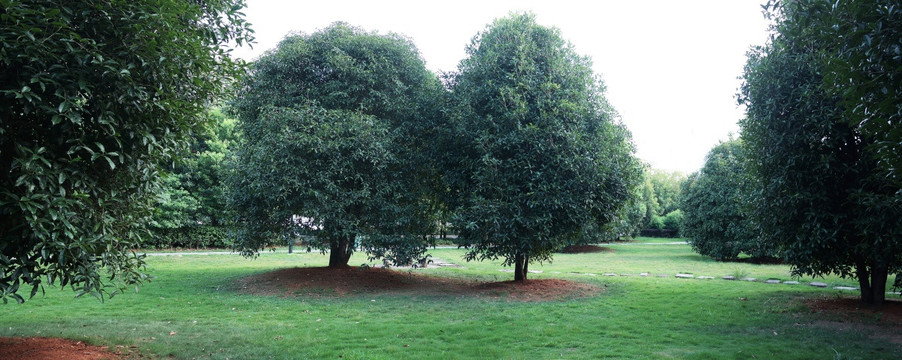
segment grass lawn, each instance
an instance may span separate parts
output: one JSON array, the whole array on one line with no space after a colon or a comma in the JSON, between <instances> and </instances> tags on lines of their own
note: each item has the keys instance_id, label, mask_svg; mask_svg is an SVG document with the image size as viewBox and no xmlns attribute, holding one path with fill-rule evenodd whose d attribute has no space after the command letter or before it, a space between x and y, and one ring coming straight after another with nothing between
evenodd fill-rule
<instances>
[{"instance_id":1,"label":"grass lawn","mask_svg":"<svg viewBox=\"0 0 902 360\"><path fill-rule=\"evenodd\" d=\"M523 302L467 296L363 293L341 297L323 296L274 297L247 295L235 291L236 279L285 267L325 266L328 257L317 253L265 253L253 261L236 255L196 255L148 257L149 271L157 279L141 287L139 292L121 295L102 303L93 298L73 299L73 293L52 288L23 305L7 304L0 313L0 336L35 336L64 337L108 346L136 346L144 356L187 359L299 359L408 359L501 358L541 359L562 358L700 359L897 359L901 350L898 324L888 323L877 314L850 325L843 316L809 311L805 300L858 295L829 288L741 281L678 279L672 276L679 272L720 277L736 273L760 279L791 279L788 266L718 263L694 254L688 245L651 244L663 241L646 239L637 243L609 245L615 251L580 254L556 254L552 263L530 265L532 279L556 278L595 284L605 290L593 297L543 302ZM432 255L464 267L412 270L437 276L498 281L512 280L513 274L500 271L500 262L462 262L463 250L435 249ZM831 277L816 280L836 285L855 286L855 281ZM351 265L367 262L364 255L354 255ZM629 276L601 276L605 273L633 274ZM649 277L636 276L645 271Z\"/></svg>"}]
</instances>

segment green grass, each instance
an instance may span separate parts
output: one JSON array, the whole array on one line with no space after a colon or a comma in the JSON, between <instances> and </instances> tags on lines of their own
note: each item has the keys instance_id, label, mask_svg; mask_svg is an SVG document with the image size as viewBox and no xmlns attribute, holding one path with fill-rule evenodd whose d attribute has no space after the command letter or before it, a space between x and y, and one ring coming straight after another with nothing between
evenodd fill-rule
<instances>
[{"instance_id":1,"label":"green grass","mask_svg":"<svg viewBox=\"0 0 902 360\"><path fill-rule=\"evenodd\" d=\"M530 265L533 278L561 278L596 284L606 290L595 297L558 301L529 303L457 296L366 294L337 298L316 294L287 298L244 295L233 290L237 278L285 267L326 265L327 257L319 254L266 253L251 261L236 255L193 255L148 258L149 270L156 280L141 287L139 292L122 295L102 303L92 298L73 299L73 292L53 289L23 305L5 305L0 316L0 336L41 336L64 337L106 345L137 345L145 355L186 359L294 359L298 358L389 359L521 358L526 359L574 358L695 359L826 359L840 354L844 359L895 359L902 348L881 338L869 337L868 330L849 331L817 326L827 315L811 313L802 303L805 298L841 296L838 290L734 281L674 279L673 274L682 272L719 277L741 271L752 277L790 279L788 266L717 263L692 253L687 245L629 245L611 245L614 253L556 254L552 263ZM465 267L415 270L433 275L497 281L511 280L512 274L499 271L499 262L462 263L463 250L435 249L433 256L461 264ZM830 277L819 280L833 284L852 285L853 281ZM628 276L604 277L605 272L624 274L651 273L649 277ZM350 264L366 263L365 255L355 255ZM888 325L876 321L873 326L891 329Z\"/></svg>"}]
</instances>

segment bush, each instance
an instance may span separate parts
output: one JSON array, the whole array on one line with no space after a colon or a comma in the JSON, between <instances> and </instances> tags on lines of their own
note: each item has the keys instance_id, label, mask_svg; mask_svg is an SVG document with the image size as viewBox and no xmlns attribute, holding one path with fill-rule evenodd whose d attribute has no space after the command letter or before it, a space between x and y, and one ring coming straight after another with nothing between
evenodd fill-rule
<instances>
[{"instance_id":1,"label":"bush","mask_svg":"<svg viewBox=\"0 0 902 360\"><path fill-rule=\"evenodd\" d=\"M648 226L648 229L657 230L665 230L664 217L656 215L653 215L650 222Z\"/></svg>"},{"instance_id":2,"label":"bush","mask_svg":"<svg viewBox=\"0 0 902 360\"><path fill-rule=\"evenodd\" d=\"M226 226L187 226L178 228L158 228L151 231L153 236L142 244L144 248L162 249L167 248L229 248L232 244L231 235L233 228Z\"/></svg>"},{"instance_id":3,"label":"bush","mask_svg":"<svg viewBox=\"0 0 902 360\"><path fill-rule=\"evenodd\" d=\"M679 209L672 211L665 215L662 220L663 228L667 230L671 230L677 233L680 233L684 216L684 213Z\"/></svg>"}]
</instances>

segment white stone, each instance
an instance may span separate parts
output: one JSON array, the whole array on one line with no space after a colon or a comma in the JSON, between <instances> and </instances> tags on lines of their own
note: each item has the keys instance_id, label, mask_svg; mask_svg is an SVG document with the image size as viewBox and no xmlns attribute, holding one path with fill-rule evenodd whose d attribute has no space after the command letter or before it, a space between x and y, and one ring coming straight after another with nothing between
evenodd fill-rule
<instances>
[{"instance_id":1,"label":"white stone","mask_svg":"<svg viewBox=\"0 0 902 360\"><path fill-rule=\"evenodd\" d=\"M836 286L838 287L834 287L834 289L839 290L852 291L856 291L860 289L854 287L840 286Z\"/></svg>"},{"instance_id":2,"label":"white stone","mask_svg":"<svg viewBox=\"0 0 902 360\"><path fill-rule=\"evenodd\" d=\"M712 276L698 276L697 279L704 279L702 280L714 279L714 277Z\"/></svg>"},{"instance_id":3,"label":"white stone","mask_svg":"<svg viewBox=\"0 0 902 360\"><path fill-rule=\"evenodd\" d=\"M515 270L508 269L501 269L499 270L500 272L513 273L514 271Z\"/></svg>"},{"instance_id":4,"label":"white stone","mask_svg":"<svg viewBox=\"0 0 902 360\"><path fill-rule=\"evenodd\" d=\"M723 279L726 280L735 280L737 279L733 276L727 275L729 276L724 276Z\"/></svg>"},{"instance_id":5,"label":"white stone","mask_svg":"<svg viewBox=\"0 0 902 360\"><path fill-rule=\"evenodd\" d=\"M533 270L527 272L532 273L538 274L543 273L543 271Z\"/></svg>"},{"instance_id":6,"label":"white stone","mask_svg":"<svg viewBox=\"0 0 902 360\"><path fill-rule=\"evenodd\" d=\"M819 287L823 288L828 286L828 284L821 282L811 282L810 285L812 286Z\"/></svg>"},{"instance_id":7,"label":"white stone","mask_svg":"<svg viewBox=\"0 0 902 360\"><path fill-rule=\"evenodd\" d=\"M642 272L644 273L640 273L639 276L642 277L647 277L648 275L648 273L646 272Z\"/></svg>"},{"instance_id":8,"label":"white stone","mask_svg":"<svg viewBox=\"0 0 902 360\"><path fill-rule=\"evenodd\" d=\"M783 284L792 285L796 285L801 284L797 281L784 281Z\"/></svg>"},{"instance_id":9,"label":"white stone","mask_svg":"<svg viewBox=\"0 0 902 360\"><path fill-rule=\"evenodd\" d=\"M765 283L770 284L777 284L781 283L781 281L777 279L769 279L765 281Z\"/></svg>"},{"instance_id":10,"label":"white stone","mask_svg":"<svg viewBox=\"0 0 902 360\"><path fill-rule=\"evenodd\" d=\"M690 274L685 274L679 273L674 276L677 278L690 278L688 279L694 278L694 275Z\"/></svg>"},{"instance_id":11,"label":"white stone","mask_svg":"<svg viewBox=\"0 0 902 360\"><path fill-rule=\"evenodd\" d=\"M618 276L617 274L613 273L604 273L603 276Z\"/></svg>"},{"instance_id":12,"label":"white stone","mask_svg":"<svg viewBox=\"0 0 902 360\"><path fill-rule=\"evenodd\" d=\"M756 278L746 277L739 280L744 281L748 281L753 282L757 280Z\"/></svg>"}]
</instances>

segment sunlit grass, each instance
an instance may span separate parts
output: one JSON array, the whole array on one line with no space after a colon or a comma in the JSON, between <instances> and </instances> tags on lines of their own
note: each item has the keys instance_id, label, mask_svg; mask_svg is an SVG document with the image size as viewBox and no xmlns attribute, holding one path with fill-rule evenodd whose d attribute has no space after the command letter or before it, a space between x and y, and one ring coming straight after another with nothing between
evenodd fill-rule
<instances>
[{"instance_id":1,"label":"sunlit grass","mask_svg":"<svg viewBox=\"0 0 902 360\"><path fill-rule=\"evenodd\" d=\"M594 297L559 301L526 303L472 297L371 294L342 297L260 297L235 292L235 280L249 275L286 267L326 265L328 257L315 253L265 253L253 260L234 255L195 255L148 257L149 270L156 280L141 287L139 292L122 295L102 303L92 298L73 299L71 292L53 289L23 305L6 305L0 314L0 336L51 336L71 338L106 345L137 345L147 356L183 358L250 359L340 358L344 359L565 358L706 359L810 359L833 358L838 353L847 359L896 358L901 347L861 331L839 331L812 325L824 315L813 314L802 304L805 298L856 294L807 286L719 280L674 279L677 271L718 277L742 270L752 277L790 279L789 266L715 262L692 253L689 246L640 244L610 245L614 252L582 254L556 254L552 263L530 265L531 279L559 278L596 284L605 290ZM464 249L435 249L432 256L463 265L459 268L411 270L436 275L495 281L512 280L499 261L463 262ZM849 285L853 281L830 277L818 281ZM351 259L352 266L368 262L360 253ZM622 276L602 276L611 272Z\"/></svg>"}]
</instances>

